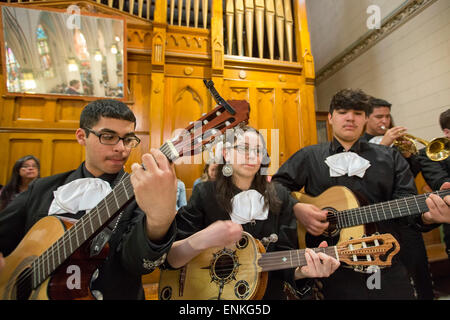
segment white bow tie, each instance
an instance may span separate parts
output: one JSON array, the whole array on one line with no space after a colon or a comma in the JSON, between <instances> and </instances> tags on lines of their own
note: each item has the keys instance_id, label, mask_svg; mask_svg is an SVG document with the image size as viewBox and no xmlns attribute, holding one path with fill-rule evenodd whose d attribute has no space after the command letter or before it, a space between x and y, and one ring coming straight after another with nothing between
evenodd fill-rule
<instances>
[{"instance_id":1,"label":"white bow tie","mask_svg":"<svg viewBox=\"0 0 450 320\"><path fill-rule=\"evenodd\" d=\"M48 212L49 215L67 213L75 214L80 211L85 210L88 212L98 204L112 190L108 182L98 178L81 178L59 187L54 193L54 198Z\"/></svg>"},{"instance_id":2,"label":"white bow tie","mask_svg":"<svg viewBox=\"0 0 450 320\"><path fill-rule=\"evenodd\" d=\"M370 167L370 162L357 154L353 152L343 152L327 157L325 163L329 166L330 170L330 177L336 177L341 176L347 174L351 176L355 175L361 178L364 176L366 169Z\"/></svg>"},{"instance_id":3,"label":"white bow tie","mask_svg":"<svg viewBox=\"0 0 450 320\"><path fill-rule=\"evenodd\" d=\"M252 221L257 220L266 220L268 216L268 208L264 209L264 198L262 194L255 190L248 190L240 193L234 196L232 200L232 207L231 220L236 223L241 224L245 224Z\"/></svg>"}]
</instances>

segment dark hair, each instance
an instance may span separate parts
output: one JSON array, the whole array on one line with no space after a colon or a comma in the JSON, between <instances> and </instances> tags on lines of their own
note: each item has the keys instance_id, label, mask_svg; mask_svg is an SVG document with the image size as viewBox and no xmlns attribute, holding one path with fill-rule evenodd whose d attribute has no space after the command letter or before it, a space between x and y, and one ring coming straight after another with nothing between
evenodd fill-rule
<instances>
[{"instance_id":1,"label":"dark hair","mask_svg":"<svg viewBox=\"0 0 450 320\"><path fill-rule=\"evenodd\" d=\"M211 163L206 163L203 170L202 174L200 178L200 180L204 182L205 181L211 180L211 177L209 175L209 166L210 168L211 164L214 164L214 162L209 162Z\"/></svg>"},{"instance_id":2,"label":"dark hair","mask_svg":"<svg viewBox=\"0 0 450 320\"><path fill-rule=\"evenodd\" d=\"M80 83L80 81L75 79L73 81L72 79L69 83L70 86L72 86L78 83Z\"/></svg>"},{"instance_id":3,"label":"dark hair","mask_svg":"<svg viewBox=\"0 0 450 320\"><path fill-rule=\"evenodd\" d=\"M264 208L269 208L270 211L276 214L279 213L281 206L281 202L277 196L275 188L273 184L268 182L266 175L261 174L261 169L255 174L250 188L255 190L264 195ZM232 213L232 200L235 188L231 177L225 177L222 172L222 169L225 164L225 160L223 158L217 169L217 174L215 182L217 194L216 195L219 205L228 213ZM237 130L243 130L240 132L253 132L257 134L263 143L264 149L266 150L265 142L263 136L254 128L245 125L237 128ZM264 169L268 167L270 162L270 158L266 151L265 151L262 159L261 168ZM238 134L230 135L226 134L225 137L229 140L231 136L233 141L229 141L233 147L236 141Z\"/></svg>"},{"instance_id":4,"label":"dark hair","mask_svg":"<svg viewBox=\"0 0 450 320\"><path fill-rule=\"evenodd\" d=\"M439 118L439 122L442 130L446 129L450 129L450 109L447 109L447 110L441 113Z\"/></svg>"},{"instance_id":5,"label":"dark hair","mask_svg":"<svg viewBox=\"0 0 450 320\"><path fill-rule=\"evenodd\" d=\"M389 107L387 108L391 109L392 104L385 100L373 97L370 97L369 104L370 104L369 115L373 113L374 108L383 107Z\"/></svg>"},{"instance_id":6,"label":"dark hair","mask_svg":"<svg viewBox=\"0 0 450 320\"><path fill-rule=\"evenodd\" d=\"M92 102L85 106L81 113L80 118L80 128L91 128L97 124L101 117L118 119L122 120L126 120L132 122L136 125L136 119L133 113L129 107L121 101L110 99L106 99L102 100L97 100ZM89 135L88 130L85 135Z\"/></svg>"},{"instance_id":7,"label":"dark hair","mask_svg":"<svg viewBox=\"0 0 450 320\"><path fill-rule=\"evenodd\" d=\"M11 201L15 194L19 193L19 189L22 183L20 174L20 170L25 162L29 160L35 160L38 170L38 174L37 178L41 177L40 176L40 163L38 159L32 155L28 155L23 157L16 161L13 167L12 172L11 178L1 191L0 198L0 210L4 209Z\"/></svg>"},{"instance_id":8,"label":"dark hair","mask_svg":"<svg viewBox=\"0 0 450 320\"><path fill-rule=\"evenodd\" d=\"M370 107L369 100L369 96L360 89L344 89L337 92L333 97L330 104L329 113L332 114L334 110L344 109L347 110L361 110L368 114Z\"/></svg>"}]
</instances>

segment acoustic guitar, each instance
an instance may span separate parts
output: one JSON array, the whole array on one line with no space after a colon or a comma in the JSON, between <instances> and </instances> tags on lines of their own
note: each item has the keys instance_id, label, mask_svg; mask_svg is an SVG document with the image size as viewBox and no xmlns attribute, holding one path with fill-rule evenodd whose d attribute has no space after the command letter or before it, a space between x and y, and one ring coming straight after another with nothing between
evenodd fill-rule
<instances>
[{"instance_id":1,"label":"acoustic guitar","mask_svg":"<svg viewBox=\"0 0 450 320\"><path fill-rule=\"evenodd\" d=\"M329 226L321 236L314 236L310 234L305 230L304 226L298 223L298 235L300 248L314 247L324 240L333 245L352 238L359 238L365 234L370 234L376 230L367 230L371 223L420 214L429 211L425 201L431 193L422 194L360 207L360 201L364 199L359 198L350 190L343 186L332 186L317 197L313 197L301 192L293 192L292 195L302 203L312 204L321 209L328 211L327 218ZM450 190L441 190L433 193L443 197L450 194Z\"/></svg>"},{"instance_id":2,"label":"acoustic guitar","mask_svg":"<svg viewBox=\"0 0 450 320\"><path fill-rule=\"evenodd\" d=\"M193 259L185 266L179 269L161 271L158 293L160 300L250 300L260 300L264 295L267 284L268 271L294 268L307 265L304 249L298 250L290 250L265 253L263 244L244 231L243 237L231 247L212 248L205 250ZM398 253L400 247L396 239L389 234L378 235L345 241L336 246L312 249L316 252L322 252L337 259L346 264L354 266L379 266L383 267L390 266L392 257Z\"/></svg>"},{"instance_id":3,"label":"acoustic guitar","mask_svg":"<svg viewBox=\"0 0 450 320\"><path fill-rule=\"evenodd\" d=\"M54 216L48 216L38 221L28 232L12 253L5 258L6 265L0 274L0 299L4 300L11 299L94 299L100 296L94 297L90 289L90 283L97 277L98 267L108 255L108 245L97 255L91 258L90 253L91 240L121 212L135 198L129 174L98 204L98 205L76 222ZM212 81L205 81L205 83L219 105L195 122L185 128L185 134L176 137L164 143L160 149L171 162L182 156L195 154L203 151L206 146L210 145L227 130L249 120L249 103L243 100L224 101L214 89ZM73 276L77 272L80 276L80 285L73 285Z\"/></svg>"}]
</instances>

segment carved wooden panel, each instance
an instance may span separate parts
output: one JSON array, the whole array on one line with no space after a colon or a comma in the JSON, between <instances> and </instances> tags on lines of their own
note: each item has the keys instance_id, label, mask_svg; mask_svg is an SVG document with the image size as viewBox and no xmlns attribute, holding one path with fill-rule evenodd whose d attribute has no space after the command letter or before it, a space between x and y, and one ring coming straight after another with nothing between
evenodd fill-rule
<instances>
[{"instance_id":1,"label":"carved wooden panel","mask_svg":"<svg viewBox=\"0 0 450 320\"><path fill-rule=\"evenodd\" d=\"M79 127L79 121L81 112L84 107L88 102L76 100L59 100L58 103L55 103L56 112L55 113L55 122L65 123L69 123L75 127Z\"/></svg>"},{"instance_id":2,"label":"carved wooden panel","mask_svg":"<svg viewBox=\"0 0 450 320\"><path fill-rule=\"evenodd\" d=\"M84 159L84 148L75 140L75 131L71 132L50 131L42 132L35 130L21 130L21 132L0 133L0 142L7 151L4 157L0 157L0 183L5 184L11 173L12 167L17 160L22 157L30 154L35 156L40 160L41 166L41 176L43 177L63 172L77 168Z\"/></svg>"},{"instance_id":3,"label":"carved wooden panel","mask_svg":"<svg viewBox=\"0 0 450 320\"><path fill-rule=\"evenodd\" d=\"M167 77L165 80L165 98L166 104L164 112L163 129L163 139L164 141L174 136L176 130L182 130L192 121L196 121L203 114L211 110L210 97L203 83L202 79L178 78L173 78ZM204 155L201 153L191 157L185 157L176 162L176 168L177 176L185 183L187 188L192 187L193 181L201 175L204 163L203 159Z\"/></svg>"},{"instance_id":4,"label":"carved wooden panel","mask_svg":"<svg viewBox=\"0 0 450 320\"><path fill-rule=\"evenodd\" d=\"M17 99L14 108L14 121L45 121L45 114L46 100L42 99L28 98L24 98L22 97Z\"/></svg>"},{"instance_id":5,"label":"carved wooden panel","mask_svg":"<svg viewBox=\"0 0 450 320\"><path fill-rule=\"evenodd\" d=\"M290 89L284 88L281 91L281 109L279 115L280 122L282 122L282 132L280 132L280 138L283 141L284 151L280 156L280 161L282 162L286 161L289 157L297 151L301 145L301 140L302 132L300 128L300 118L301 116L300 111L301 107L300 94L300 90L297 88Z\"/></svg>"},{"instance_id":6,"label":"carved wooden panel","mask_svg":"<svg viewBox=\"0 0 450 320\"><path fill-rule=\"evenodd\" d=\"M76 169L81 163L84 159L84 148L76 142L75 137L71 139L55 139L51 141L52 158L51 165L51 170L50 174L54 174Z\"/></svg>"}]
</instances>

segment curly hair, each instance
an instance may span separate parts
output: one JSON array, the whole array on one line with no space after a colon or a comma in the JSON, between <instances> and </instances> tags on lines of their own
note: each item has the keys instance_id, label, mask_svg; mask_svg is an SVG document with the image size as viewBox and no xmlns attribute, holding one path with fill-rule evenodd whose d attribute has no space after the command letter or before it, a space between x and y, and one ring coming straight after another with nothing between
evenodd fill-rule
<instances>
[{"instance_id":1,"label":"curly hair","mask_svg":"<svg viewBox=\"0 0 450 320\"><path fill-rule=\"evenodd\" d=\"M344 109L349 110L351 109L356 110L363 110L368 116L370 109L370 96L360 89L344 89L337 92L333 97L330 104L329 113L332 114L334 110Z\"/></svg>"},{"instance_id":2,"label":"curly hair","mask_svg":"<svg viewBox=\"0 0 450 320\"><path fill-rule=\"evenodd\" d=\"M91 128L97 124L101 117L117 119L122 120L126 120L132 122L136 125L136 120L135 116L131 110L127 105L120 101L112 99L105 99L103 100L97 100L92 102L85 106L81 113L80 118L80 128ZM85 135L89 135L88 130Z\"/></svg>"}]
</instances>

